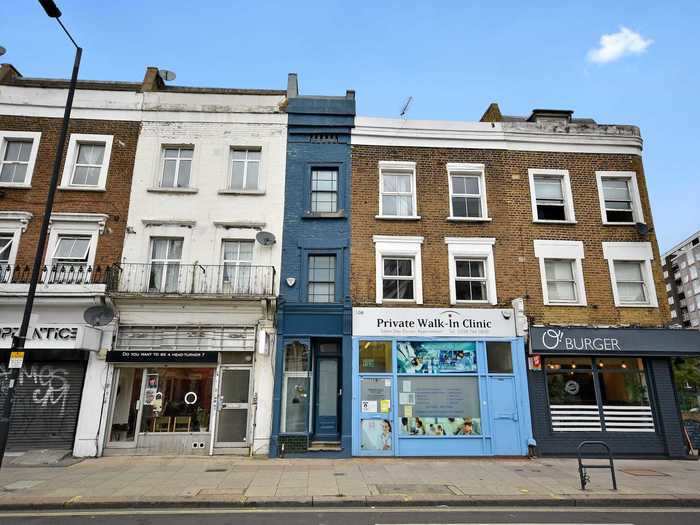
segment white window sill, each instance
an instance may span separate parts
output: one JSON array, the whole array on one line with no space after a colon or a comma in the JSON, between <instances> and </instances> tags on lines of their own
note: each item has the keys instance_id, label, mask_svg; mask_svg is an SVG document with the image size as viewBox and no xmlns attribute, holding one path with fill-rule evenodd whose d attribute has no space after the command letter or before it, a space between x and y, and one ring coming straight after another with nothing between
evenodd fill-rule
<instances>
[{"instance_id":1,"label":"white window sill","mask_svg":"<svg viewBox=\"0 0 700 525\"><path fill-rule=\"evenodd\" d=\"M221 189L223 190L218 190L218 194L223 195L264 195L266 190L243 190L225 189Z\"/></svg>"},{"instance_id":2,"label":"white window sill","mask_svg":"<svg viewBox=\"0 0 700 525\"><path fill-rule=\"evenodd\" d=\"M584 307L588 306L587 303L575 302L553 302L545 301L544 304L546 306L559 307L557 306L570 307Z\"/></svg>"},{"instance_id":3,"label":"white window sill","mask_svg":"<svg viewBox=\"0 0 700 525\"><path fill-rule=\"evenodd\" d=\"M106 192L106 188L102 187L80 186L59 186L60 191L80 191L101 192Z\"/></svg>"},{"instance_id":4,"label":"white window sill","mask_svg":"<svg viewBox=\"0 0 700 525\"><path fill-rule=\"evenodd\" d=\"M602 225L619 226L635 226L637 222L608 222L604 221Z\"/></svg>"},{"instance_id":5,"label":"white window sill","mask_svg":"<svg viewBox=\"0 0 700 525\"><path fill-rule=\"evenodd\" d=\"M0 187L3 188L27 189L31 189L31 185L29 184L19 184L3 182L0 182Z\"/></svg>"},{"instance_id":6,"label":"white window sill","mask_svg":"<svg viewBox=\"0 0 700 525\"><path fill-rule=\"evenodd\" d=\"M179 188L157 187L147 188L147 192L158 193L172 193L189 194L193 194L198 193L199 190L196 188Z\"/></svg>"},{"instance_id":7,"label":"white window sill","mask_svg":"<svg viewBox=\"0 0 700 525\"><path fill-rule=\"evenodd\" d=\"M492 221L492 218L484 217L455 217L451 216L446 218L447 221L452 222L488 222Z\"/></svg>"},{"instance_id":8,"label":"white window sill","mask_svg":"<svg viewBox=\"0 0 700 525\"><path fill-rule=\"evenodd\" d=\"M534 222L532 223L548 224L574 224L578 223L576 221L564 220L546 220L536 219L532 221Z\"/></svg>"},{"instance_id":9,"label":"white window sill","mask_svg":"<svg viewBox=\"0 0 700 525\"><path fill-rule=\"evenodd\" d=\"M420 220L422 216L395 216L379 215L375 215L375 219L386 220Z\"/></svg>"},{"instance_id":10,"label":"white window sill","mask_svg":"<svg viewBox=\"0 0 700 525\"><path fill-rule=\"evenodd\" d=\"M458 300L453 302L450 304L457 305L483 305L494 304L489 302L488 300L484 301L472 301L462 300Z\"/></svg>"},{"instance_id":11,"label":"white window sill","mask_svg":"<svg viewBox=\"0 0 700 525\"><path fill-rule=\"evenodd\" d=\"M414 299L383 299L381 303L376 303L379 304L393 303L408 304L422 304L422 302L419 302Z\"/></svg>"},{"instance_id":12,"label":"white window sill","mask_svg":"<svg viewBox=\"0 0 700 525\"><path fill-rule=\"evenodd\" d=\"M654 305L649 303L645 304L626 304L616 303L615 305L616 307L625 308L658 308L658 305Z\"/></svg>"}]
</instances>

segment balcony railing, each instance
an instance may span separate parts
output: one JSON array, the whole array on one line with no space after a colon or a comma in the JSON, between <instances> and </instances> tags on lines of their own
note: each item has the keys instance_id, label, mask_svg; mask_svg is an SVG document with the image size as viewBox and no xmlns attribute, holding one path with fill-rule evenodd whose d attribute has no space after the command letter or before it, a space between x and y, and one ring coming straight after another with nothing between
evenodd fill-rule
<instances>
[{"instance_id":1,"label":"balcony railing","mask_svg":"<svg viewBox=\"0 0 700 525\"><path fill-rule=\"evenodd\" d=\"M170 263L128 263L116 264L111 267L107 281L107 291L114 294L183 295L189 294L230 296L235 297L257 297L274 295L275 268L271 266L257 266L245 264L206 265Z\"/></svg>"},{"instance_id":2,"label":"balcony railing","mask_svg":"<svg viewBox=\"0 0 700 525\"><path fill-rule=\"evenodd\" d=\"M42 266L38 281L40 285L71 285L104 284L106 278L109 274L109 268L107 267L76 264L56 264ZM0 285L7 284L27 284L31 281L32 267L28 265L0 265Z\"/></svg>"}]
</instances>

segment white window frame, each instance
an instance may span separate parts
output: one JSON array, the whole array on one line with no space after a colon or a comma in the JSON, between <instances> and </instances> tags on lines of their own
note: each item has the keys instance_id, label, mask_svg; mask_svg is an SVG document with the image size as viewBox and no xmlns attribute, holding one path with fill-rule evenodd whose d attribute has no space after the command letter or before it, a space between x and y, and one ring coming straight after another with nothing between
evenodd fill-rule
<instances>
[{"instance_id":1,"label":"white window frame","mask_svg":"<svg viewBox=\"0 0 700 525\"><path fill-rule=\"evenodd\" d=\"M496 278L495 275L495 263L493 253L493 247L495 243L495 238L473 238L445 237L444 241L448 248L448 270L450 293L450 304L454 305L459 304L489 304L493 305L497 304ZM484 261L484 268L486 280L487 297L486 300L480 301L457 300L456 293L456 260L465 258L472 259L479 259Z\"/></svg>"},{"instance_id":2,"label":"white window frame","mask_svg":"<svg viewBox=\"0 0 700 525\"><path fill-rule=\"evenodd\" d=\"M22 233L26 231L29 222L32 218L32 213L26 212L0 211L0 233L12 237L10 250L7 265L12 269L14 269L15 264ZM10 279L11 275L2 275L2 279L0 279L0 283L7 283Z\"/></svg>"},{"instance_id":3,"label":"white window frame","mask_svg":"<svg viewBox=\"0 0 700 525\"><path fill-rule=\"evenodd\" d=\"M534 223L563 224L572 224L576 223L575 213L569 171L561 169L541 169L528 169L528 174L530 190L531 206L532 215ZM537 200L534 180L535 176L540 176L556 178L561 178L562 184L562 192L564 199L565 220L555 220L539 219L537 212Z\"/></svg>"},{"instance_id":4,"label":"white window frame","mask_svg":"<svg viewBox=\"0 0 700 525\"><path fill-rule=\"evenodd\" d=\"M421 236L390 236L376 235L372 237L375 245L375 297L377 305L385 302L392 303L408 303L423 304L422 273L421 248L424 238ZM414 294L414 300L400 299L396 299L384 300L383 295L383 257L413 258Z\"/></svg>"},{"instance_id":5,"label":"white window frame","mask_svg":"<svg viewBox=\"0 0 700 525\"><path fill-rule=\"evenodd\" d=\"M184 144L164 143L160 145L158 164L158 171L155 183L155 190L161 192L176 192L191 193L196 190L194 179L194 174L196 147L192 144ZM165 160L166 162L165 151L168 149L191 150L192 154L191 158L185 160L190 160L190 170L188 184L186 187L170 186L162 186L165 170ZM175 177L177 181L180 164L180 156L178 155L177 160Z\"/></svg>"},{"instance_id":6,"label":"white window frame","mask_svg":"<svg viewBox=\"0 0 700 525\"><path fill-rule=\"evenodd\" d=\"M421 218L417 213L417 199L416 176L416 163L407 161L379 161L378 165L379 173L379 215L374 217L378 219L403 220L417 220ZM382 199L383 193L383 171L401 171L410 172L411 178L413 215L404 216L396 215L385 215L383 211Z\"/></svg>"},{"instance_id":7,"label":"white window frame","mask_svg":"<svg viewBox=\"0 0 700 525\"><path fill-rule=\"evenodd\" d=\"M263 148L259 146L253 146L233 145L229 149L226 188L218 193L245 194L263 194L265 191L265 186L263 178L263 167L264 163L263 152ZM232 187L233 173L233 156L235 151L240 152L245 151L246 155L243 187L247 178L249 162L258 162L258 180L256 189L235 189ZM260 161L248 161L248 153L251 151L260 152Z\"/></svg>"},{"instance_id":8,"label":"white window frame","mask_svg":"<svg viewBox=\"0 0 700 525\"><path fill-rule=\"evenodd\" d=\"M66 158L63 169L60 187L63 190L94 191L106 191L106 182L108 174L111 156L113 141L113 135L81 134L71 134L69 141ZM94 186L86 185L76 185L72 184L73 174L78 154L78 148L79 144L103 144L105 148L103 159L98 179L98 184Z\"/></svg>"},{"instance_id":9,"label":"white window frame","mask_svg":"<svg viewBox=\"0 0 700 525\"><path fill-rule=\"evenodd\" d=\"M539 266L544 306L587 306L587 301L582 262L585 257L584 252L584 246L582 241L558 240L533 240L535 256L539 259ZM576 286L577 298L577 302L569 302L550 300L548 290L545 263L546 259L569 260L574 261L574 277Z\"/></svg>"},{"instance_id":10,"label":"white window frame","mask_svg":"<svg viewBox=\"0 0 700 525\"><path fill-rule=\"evenodd\" d=\"M31 188L31 182L38 152L39 145L42 133L38 132L12 131L6 131L0 130L0 168L3 162L7 141L17 140L22 141L32 140L32 144L25 177L25 181L22 183L0 182L0 187L25 188Z\"/></svg>"},{"instance_id":11,"label":"white window frame","mask_svg":"<svg viewBox=\"0 0 700 525\"><path fill-rule=\"evenodd\" d=\"M448 175L449 208L450 212L449 221L479 222L480 221L491 221L488 214L485 173L485 165L480 163L446 163ZM452 180L452 176L469 176L478 177L479 181L481 208L481 217L459 217L454 215L453 204L452 200L454 195L453 191ZM463 196L459 193L458 196Z\"/></svg>"},{"instance_id":12,"label":"white window frame","mask_svg":"<svg viewBox=\"0 0 700 525\"><path fill-rule=\"evenodd\" d=\"M652 262L654 257L652 247L650 242L603 242L603 256L608 262L614 301L615 306L632 308L636 307L643 308L658 307L658 301L656 288L653 276ZM642 304L620 303L614 266L614 261L633 261L642 262L642 271L645 285L647 289L648 297L648 303Z\"/></svg>"},{"instance_id":13,"label":"white window frame","mask_svg":"<svg viewBox=\"0 0 700 525\"><path fill-rule=\"evenodd\" d=\"M98 241L100 234L104 233L106 223L108 216L104 214L78 213L53 213L51 217L49 237L45 258L45 264L48 268L52 265L55 252L56 252L59 237L70 236L86 236L90 237L90 243L87 260L84 264L89 268L94 268Z\"/></svg>"},{"instance_id":14,"label":"white window frame","mask_svg":"<svg viewBox=\"0 0 700 525\"><path fill-rule=\"evenodd\" d=\"M250 285L250 274L248 282L243 287L240 279L242 267L247 267L249 272L254 272L255 250L255 241L251 239L233 238L222 238L220 245L220 258L222 266L222 284L225 289L228 285L233 290L237 291L242 290L248 290L254 287ZM252 253L249 262L240 258L240 244L238 250L238 259L225 259L225 243L238 243L248 243L252 244ZM235 267L235 279L226 280L226 266ZM184 247L184 238L183 240L183 249Z\"/></svg>"},{"instance_id":15,"label":"white window frame","mask_svg":"<svg viewBox=\"0 0 700 525\"><path fill-rule=\"evenodd\" d=\"M644 223L644 218L642 208L640 195L637 182L636 172L624 171L596 171L596 178L601 214L602 223L606 225L633 225L636 223ZM633 220L630 222L612 222L607 220L604 191L602 183L604 178L611 178L624 179L628 181L632 206Z\"/></svg>"}]
</instances>

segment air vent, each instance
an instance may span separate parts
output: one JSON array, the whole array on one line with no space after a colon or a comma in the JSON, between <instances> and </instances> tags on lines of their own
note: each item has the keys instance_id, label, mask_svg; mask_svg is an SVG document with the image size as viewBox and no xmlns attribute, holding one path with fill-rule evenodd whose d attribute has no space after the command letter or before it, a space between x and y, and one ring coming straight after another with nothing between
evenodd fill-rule
<instances>
[{"instance_id":1,"label":"air vent","mask_svg":"<svg viewBox=\"0 0 700 525\"><path fill-rule=\"evenodd\" d=\"M338 135L334 134L314 134L310 136L310 142L315 143L338 143Z\"/></svg>"}]
</instances>

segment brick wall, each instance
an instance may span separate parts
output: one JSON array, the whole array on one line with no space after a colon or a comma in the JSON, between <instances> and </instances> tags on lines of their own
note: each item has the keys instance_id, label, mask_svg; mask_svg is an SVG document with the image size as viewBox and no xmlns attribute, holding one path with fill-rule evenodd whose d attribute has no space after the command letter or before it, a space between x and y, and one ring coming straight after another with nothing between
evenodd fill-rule
<instances>
[{"instance_id":1,"label":"brick wall","mask_svg":"<svg viewBox=\"0 0 700 525\"><path fill-rule=\"evenodd\" d=\"M135 152L140 128L140 122L74 119L70 122L69 133L114 135L105 192L85 191L66 191L58 189L54 204L54 212L103 213L109 215L104 233L100 236L94 265L103 267L120 260L128 211ZM0 211L24 211L32 213L33 217L21 239L16 262L19 265L32 265L47 195L62 118L29 117L0 115L0 130L15 131L38 131L42 133L30 189L0 187ZM60 164L62 170L67 152L67 146Z\"/></svg>"},{"instance_id":2,"label":"brick wall","mask_svg":"<svg viewBox=\"0 0 700 525\"><path fill-rule=\"evenodd\" d=\"M526 311L535 323L618 324L661 325L670 321L657 242L653 232L648 236L654 251L654 276L660 308L615 308L607 261L603 258L602 241L645 241L632 226L606 226L602 224L595 174L596 170L636 171L645 220L651 230L653 226L641 158L633 155L523 152L513 151L354 145L352 149L352 208L351 293L353 306L375 305L375 253L372 235L420 235L424 237L422 249L424 307L439 307L449 304L448 257L444 237L496 237L494 251L498 305L509 306L513 298L526 295ZM584 276L588 307L544 307L543 303L538 259L534 255L533 239L582 240L585 248ZM532 222L528 168L569 169L577 224L537 224ZM488 212L493 221L478 223L452 223L445 220L449 215L448 177L446 167L447 162L485 163ZM379 160L416 161L417 212L422 218L417 221L399 221L377 220L379 196Z\"/></svg>"}]
</instances>

